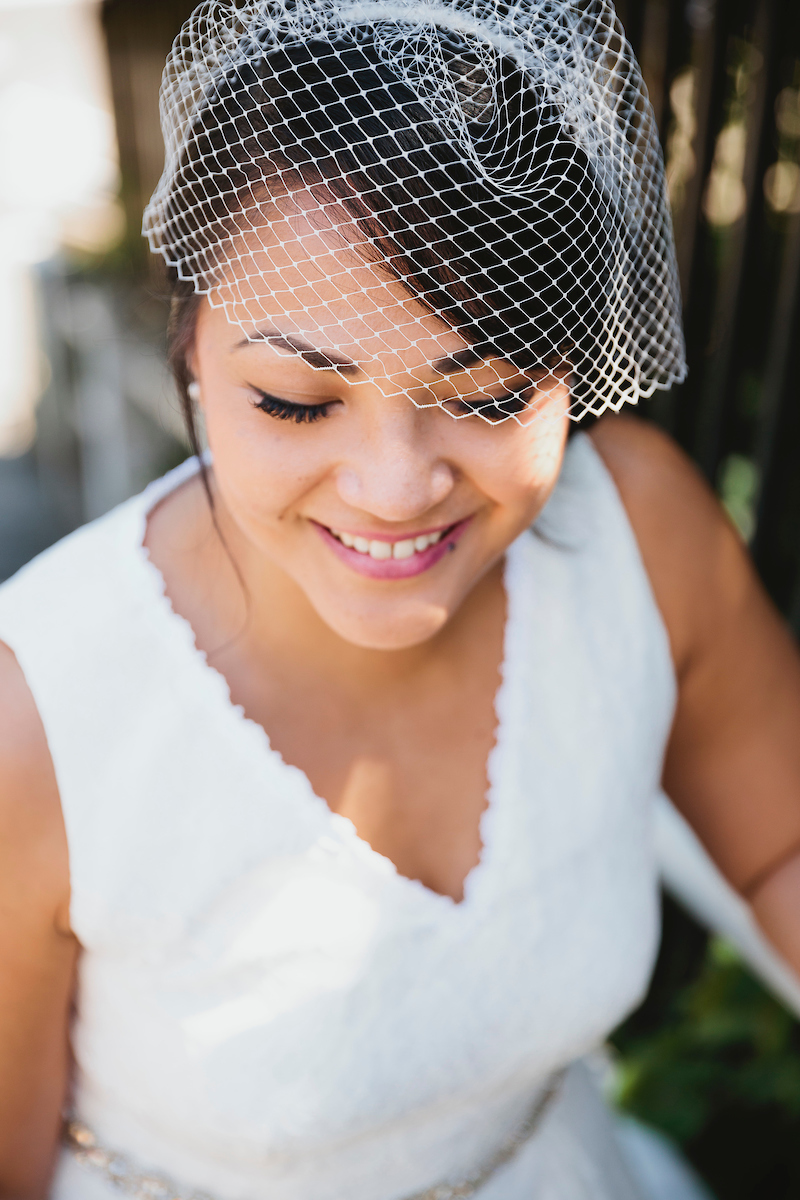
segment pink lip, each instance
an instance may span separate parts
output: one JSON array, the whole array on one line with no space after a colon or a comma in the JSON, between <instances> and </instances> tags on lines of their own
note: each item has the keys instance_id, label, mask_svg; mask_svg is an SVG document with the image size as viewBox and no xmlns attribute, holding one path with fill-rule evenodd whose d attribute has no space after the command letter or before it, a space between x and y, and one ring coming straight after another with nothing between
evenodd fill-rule
<instances>
[{"instance_id":1,"label":"pink lip","mask_svg":"<svg viewBox=\"0 0 800 1200\"><path fill-rule=\"evenodd\" d=\"M423 573L433 567L453 549L473 519L469 517L451 526L443 526L450 531L435 545L420 553L415 553L410 559L396 559L379 560L346 547L324 526L315 521L311 522L324 540L342 562L363 576L381 580L398 580L410 578ZM367 535L371 540L396 541L397 537L373 534Z\"/></svg>"}]
</instances>

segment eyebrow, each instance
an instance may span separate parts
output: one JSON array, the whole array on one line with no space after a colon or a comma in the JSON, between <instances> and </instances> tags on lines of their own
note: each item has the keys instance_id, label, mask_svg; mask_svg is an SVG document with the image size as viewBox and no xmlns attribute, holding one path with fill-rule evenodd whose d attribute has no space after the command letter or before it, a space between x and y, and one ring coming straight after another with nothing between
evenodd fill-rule
<instances>
[{"instance_id":1,"label":"eyebrow","mask_svg":"<svg viewBox=\"0 0 800 1200\"><path fill-rule=\"evenodd\" d=\"M440 375L450 375L474 366L478 366L486 361L486 356L473 347L468 346L463 349L449 354L430 363L430 368Z\"/></svg>"},{"instance_id":2,"label":"eyebrow","mask_svg":"<svg viewBox=\"0 0 800 1200\"><path fill-rule=\"evenodd\" d=\"M233 350L239 350L262 341L299 355L314 368L334 370L349 376L361 375L365 373L355 360L331 348L323 349L314 346L299 334L284 333L273 327L266 326L259 329L236 344ZM480 364L486 361L486 356L474 348L469 346L446 355L426 364L435 374L442 376L450 375Z\"/></svg>"},{"instance_id":3,"label":"eyebrow","mask_svg":"<svg viewBox=\"0 0 800 1200\"><path fill-rule=\"evenodd\" d=\"M332 349L322 350L314 346L301 336L293 333L282 333L275 328L263 327L236 344L234 350L244 349L253 344L262 341L289 351L300 356L314 368L336 370L347 375L363 375L363 369L351 358Z\"/></svg>"}]
</instances>

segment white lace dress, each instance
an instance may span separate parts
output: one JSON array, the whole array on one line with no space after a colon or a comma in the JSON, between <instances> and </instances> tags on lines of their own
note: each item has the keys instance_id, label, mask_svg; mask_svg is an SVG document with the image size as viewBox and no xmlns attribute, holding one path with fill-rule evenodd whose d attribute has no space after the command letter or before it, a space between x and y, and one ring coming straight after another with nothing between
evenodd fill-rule
<instances>
[{"instance_id":1,"label":"white lace dress","mask_svg":"<svg viewBox=\"0 0 800 1200\"><path fill-rule=\"evenodd\" d=\"M17 654L41 713L58 776L71 857L73 927L84 948L73 1040L76 1068L73 1108L100 1140L143 1170L164 1172L188 1195L193 1188L223 1200L401 1200L442 1182L464 1180L497 1152L555 1072L590 1052L638 1001L647 985L658 937L658 900L651 825L676 692L667 639L620 497L587 437L572 440L557 491L537 525L510 548L507 559L508 620L482 854L459 905L402 876L314 793L305 775L271 748L266 733L231 704L225 682L196 650L189 624L173 613L141 544L148 509L195 468L190 464L46 553L0 589L0 636ZM481 1200L631 1200L639 1194L619 1151L610 1119L584 1068L577 1064L524 1147L480 1189ZM114 1185L64 1152L52 1200L112 1200Z\"/></svg>"}]
</instances>

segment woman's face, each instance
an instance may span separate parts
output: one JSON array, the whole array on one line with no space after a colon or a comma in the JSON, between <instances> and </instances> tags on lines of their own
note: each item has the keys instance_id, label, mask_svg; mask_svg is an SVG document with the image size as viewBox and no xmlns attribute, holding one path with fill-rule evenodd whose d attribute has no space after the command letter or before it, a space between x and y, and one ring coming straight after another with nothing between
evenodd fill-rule
<instances>
[{"instance_id":1,"label":"woman's face","mask_svg":"<svg viewBox=\"0 0 800 1200\"><path fill-rule=\"evenodd\" d=\"M566 374L533 380L504 360L478 361L465 340L427 312L383 272L320 233L319 224L295 214L282 225L273 221L269 242L261 233L256 247L238 255L239 273L200 310L192 364L199 388L219 496L228 518L263 563L290 576L329 628L354 645L395 650L420 644L440 631L475 585L542 509L558 476L566 438L569 389ZM470 404L507 397L521 392L533 417L523 425L512 419L493 424L471 412Z\"/></svg>"}]
</instances>

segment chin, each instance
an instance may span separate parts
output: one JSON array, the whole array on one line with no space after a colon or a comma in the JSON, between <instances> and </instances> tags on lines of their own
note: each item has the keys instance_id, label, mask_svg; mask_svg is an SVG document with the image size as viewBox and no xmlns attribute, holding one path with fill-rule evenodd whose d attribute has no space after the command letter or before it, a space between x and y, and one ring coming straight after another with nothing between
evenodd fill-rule
<instances>
[{"instance_id":1,"label":"chin","mask_svg":"<svg viewBox=\"0 0 800 1200\"><path fill-rule=\"evenodd\" d=\"M447 622L450 612L443 604L419 603L400 605L386 605L385 611L357 612L352 608L335 610L328 606L317 608L318 615L341 639L361 648L382 651L405 650L424 643L438 634Z\"/></svg>"}]
</instances>

